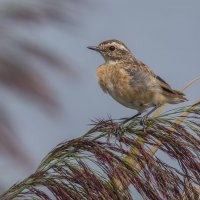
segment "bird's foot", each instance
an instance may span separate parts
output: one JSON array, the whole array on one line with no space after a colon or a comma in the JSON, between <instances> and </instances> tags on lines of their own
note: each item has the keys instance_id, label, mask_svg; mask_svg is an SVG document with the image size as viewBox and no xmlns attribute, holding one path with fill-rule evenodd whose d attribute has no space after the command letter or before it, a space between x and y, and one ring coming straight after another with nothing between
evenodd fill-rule
<instances>
[{"instance_id":1,"label":"bird's foot","mask_svg":"<svg viewBox=\"0 0 200 200\"><path fill-rule=\"evenodd\" d=\"M120 123L116 123L115 126L114 130L114 134L119 134L120 133L122 129L122 125Z\"/></svg>"},{"instance_id":2,"label":"bird's foot","mask_svg":"<svg viewBox=\"0 0 200 200\"><path fill-rule=\"evenodd\" d=\"M123 128L123 124L120 123L115 126L114 134L116 138L116 141L120 141L122 137L124 134Z\"/></svg>"},{"instance_id":3,"label":"bird's foot","mask_svg":"<svg viewBox=\"0 0 200 200\"><path fill-rule=\"evenodd\" d=\"M143 130L145 133L145 126L147 121L148 115L144 115L141 120L140 123L141 126L143 126Z\"/></svg>"}]
</instances>

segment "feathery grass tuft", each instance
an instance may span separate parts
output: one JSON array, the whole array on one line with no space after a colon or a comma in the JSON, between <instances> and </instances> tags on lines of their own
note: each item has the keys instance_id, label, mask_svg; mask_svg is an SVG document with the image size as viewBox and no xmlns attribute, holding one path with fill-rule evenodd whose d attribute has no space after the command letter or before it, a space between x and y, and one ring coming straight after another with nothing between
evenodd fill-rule
<instances>
[{"instance_id":1,"label":"feathery grass tuft","mask_svg":"<svg viewBox=\"0 0 200 200\"><path fill-rule=\"evenodd\" d=\"M5 193L1 197L2 200L19 198L28 199L75 199L121 199L135 199L130 188L134 187L144 199L159 200L184 199L196 199L198 194L197 187L200 183L200 105L196 103L195 107L191 106L182 107L165 112L161 115L156 117L152 117L147 120L147 125L145 133L139 122L139 117L122 127L115 121L110 118L106 120L94 120L92 129L83 136L79 138L64 142L59 145L46 156L36 171L31 176L19 183L13 186ZM151 153L151 147L157 145L157 141L160 141L159 152L161 152L169 157L167 161ZM189 113L181 124L175 123L186 110ZM178 163L178 167L174 168L170 158ZM145 145L137 139L139 135L145 143ZM134 146L134 151L128 150Z\"/></svg>"}]
</instances>

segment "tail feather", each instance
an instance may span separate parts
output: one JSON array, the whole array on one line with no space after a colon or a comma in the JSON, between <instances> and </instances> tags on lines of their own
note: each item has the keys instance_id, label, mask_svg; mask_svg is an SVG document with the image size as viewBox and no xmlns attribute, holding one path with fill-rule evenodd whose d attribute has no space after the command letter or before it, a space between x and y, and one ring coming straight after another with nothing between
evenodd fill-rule
<instances>
[{"instance_id":1,"label":"tail feather","mask_svg":"<svg viewBox=\"0 0 200 200\"><path fill-rule=\"evenodd\" d=\"M172 94L167 93L169 94L164 94L167 96L168 102L168 103L172 104L176 104L187 101L189 100L186 98L184 93L174 90L173 89L173 94L171 93Z\"/></svg>"}]
</instances>

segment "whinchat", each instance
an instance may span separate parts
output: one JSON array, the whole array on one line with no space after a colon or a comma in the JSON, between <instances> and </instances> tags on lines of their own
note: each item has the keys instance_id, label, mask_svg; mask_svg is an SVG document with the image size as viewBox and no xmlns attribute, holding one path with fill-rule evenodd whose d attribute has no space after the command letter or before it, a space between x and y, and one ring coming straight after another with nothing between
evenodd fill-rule
<instances>
[{"instance_id":1,"label":"whinchat","mask_svg":"<svg viewBox=\"0 0 200 200\"><path fill-rule=\"evenodd\" d=\"M126 119L124 122L125 123L144 112L149 108L154 107L144 116L146 117L154 111L159 107L166 103L175 104L183 102L187 100L184 94L171 88L169 84L164 81L163 79L158 76L146 65L140 61L135 58L135 57L127 47L127 46L120 41L116 40L108 40L101 43L97 46L89 46L88 49L94 50L98 52L104 57L105 63L99 66L96 71L99 83L101 87L104 92L110 94L116 101L125 106L129 108L137 110L138 112L135 116Z\"/></svg>"}]
</instances>

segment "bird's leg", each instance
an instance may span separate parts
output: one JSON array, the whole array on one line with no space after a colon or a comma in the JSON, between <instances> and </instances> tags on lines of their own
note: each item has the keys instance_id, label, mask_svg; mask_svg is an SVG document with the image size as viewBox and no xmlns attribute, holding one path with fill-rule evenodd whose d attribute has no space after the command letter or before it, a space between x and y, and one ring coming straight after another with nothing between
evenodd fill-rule
<instances>
[{"instance_id":1,"label":"bird's leg","mask_svg":"<svg viewBox=\"0 0 200 200\"><path fill-rule=\"evenodd\" d=\"M122 122L122 124L125 124L136 117L142 114L140 113L142 112L139 112L133 116L129 118L121 118L125 121Z\"/></svg>"},{"instance_id":2,"label":"bird's leg","mask_svg":"<svg viewBox=\"0 0 200 200\"><path fill-rule=\"evenodd\" d=\"M119 140L120 133L122 135L121 133L123 129L123 125L125 124L136 117L142 114L143 113L139 112L133 116L129 118L122 118L119 120L124 120L120 123L119 123L117 127L116 126L115 134Z\"/></svg>"},{"instance_id":3,"label":"bird's leg","mask_svg":"<svg viewBox=\"0 0 200 200\"><path fill-rule=\"evenodd\" d=\"M153 107L154 108L150 110L147 114L142 117L140 124L143 126L145 132L145 124L147 119L149 115L155 111L156 109L160 107L160 105L155 105L157 106Z\"/></svg>"}]
</instances>

